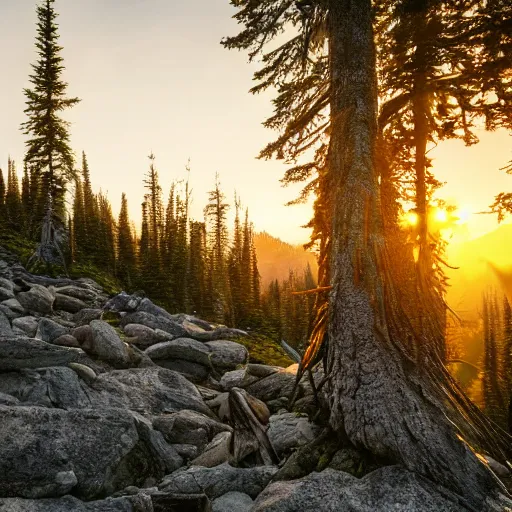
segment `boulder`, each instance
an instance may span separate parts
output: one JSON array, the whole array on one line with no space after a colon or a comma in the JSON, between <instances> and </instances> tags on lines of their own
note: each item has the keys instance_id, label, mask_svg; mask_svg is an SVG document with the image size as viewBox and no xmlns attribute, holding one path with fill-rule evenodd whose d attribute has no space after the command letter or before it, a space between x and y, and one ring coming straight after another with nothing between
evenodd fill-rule
<instances>
[{"instance_id":1,"label":"boulder","mask_svg":"<svg viewBox=\"0 0 512 512\"><path fill-rule=\"evenodd\" d=\"M148 415L156 415L177 412L184 409L196 411L209 416L213 415L211 411L202 398L195 386L178 373L157 366L149 368L135 368L124 370L117 370L107 373L99 374L92 387L94 392L93 400L105 407L118 407L130 409Z\"/></svg>"},{"instance_id":2,"label":"boulder","mask_svg":"<svg viewBox=\"0 0 512 512\"><path fill-rule=\"evenodd\" d=\"M90 325L83 325L76 328L71 331L71 335L75 337L79 343L82 349L88 352L92 352L93 342L93 337L92 330Z\"/></svg>"},{"instance_id":3,"label":"boulder","mask_svg":"<svg viewBox=\"0 0 512 512\"><path fill-rule=\"evenodd\" d=\"M16 298L12 298L10 299L2 301L2 305L7 307L16 314L22 315L26 313L25 309Z\"/></svg>"},{"instance_id":4,"label":"boulder","mask_svg":"<svg viewBox=\"0 0 512 512\"><path fill-rule=\"evenodd\" d=\"M138 324L128 324L124 326L123 331L129 338L134 338L131 342L136 344L140 348L144 350L153 345L167 341L173 336L160 330L156 331L153 329L144 325Z\"/></svg>"},{"instance_id":5,"label":"boulder","mask_svg":"<svg viewBox=\"0 0 512 512\"><path fill-rule=\"evenodd\" d=\"M79 327L84 325L88 325L92 320L100 319L103 311L100 309L86 308L81 310L73 315L73 320L76 326Z\"/></svg>"},{"instance_id":6,"label":"boulder","mask_svg":"<svg viewBox=\"0 0 512 512\"><path fill-rule=\"evenodd\" d=\"M467 510L463 505L459 505L459 499L448 490L440 488L418 475L398 466L387 466L372 472L360 479L339 471L327 469L319 473L312 473L304 478L297 480L273 482L257 497L252 512L294 512L298 511L309 512L336 512L343 510L354 512L394 511L399 512L462 512Z\"/></svg>"},{"instance_id":7,"label":"boulder","mask_svg":"<svg viewBox=\"0 0 512 512\"><path fill-rule=\"evenodd\" d=\"M88 502L84 502L72 496L65 496L61 498L51 498L34 500L19 498L8 498L0 499L0 511L5 512L154 512L150 496L141 494L136 496L129 496L117 498L108 498L103 500Z\"/></svg>"},{"instance_id":8,"label":"boulder","mask_svg":"<svg viewBox=\"0 0 512 512\"><path fill-rule=\"evenodd\" d=\"M253 505L253 499L248 495L242 492L238 492L229 492L216 499L212 503L212 512L250 512Z\"/></svg>"},{"instance_id":9,"label":"boulder","mask_svg":"<svg viewBox=\"0 0 512 512\"><path fill-rule=\"evenodd\" d=\"M155 360L155 363L162 367L178 372L193 383L203 383L209 377L210 368L198 363L196 363L179 359L163 359L161 360Z\"/></svg>"},{"instance_id":10,"label":"boulder","mask_svg":"<svg viewBox=\"0 0 512 512\"><path fill-rule=\"evenodd\" d=\"M83 301L77 298L70 296L58 293L56 293L55 298L54 305L54 309L61 310L72 313L76 313L83 309L87 308L87 304Z\"/></svg>"},{"instance_id":11,"label":"boulder","mask_svg":"<svg viewBox=\"0 0 512 512\"><path fill-rule=\"evenodd\" d=\"M7 290L13 291L15 286L13 282L5 278L1 277L0 278L0 288Z\"/></svg>"},{"instance_id":12,"label":"boulder","mask_svg":"<svg viewBox=\"0 0 512 512\"><path fill-rule=\"evenodd\" d=\"M196 363L209 367L210 365L210 350L201 342L188 338L179 338L159 343L148 348L145 352L151 359L155 361L165 359L179 359Z\"/></svg>"},{"instance_id":13,"label":"boulder","mask_svg":"<svg viewBox=\"0 0 512 512\"><path fill-rule=\"evenodd\" d=\"M69 363L69 367L85 382L90 385L96 380L97 376L95 371L90 367L86 365L78 363Z\"/></svg>"},{"instance_id":14,"label":"boulder","mask_svg":"<svg viewBox=\"0 0 512 512\"><path fill-rule=\"evenodd\" d=\"M13 337L14 335L10 322L7 316L1 311L0 312L0 339L4 337Z\"/></svg>"},{"instance_id":15,"label":"boulder","mask_svg":"<svg viewBox=\"0 0 512 512\"><path fill-rule=\"evenodd\" d=\"M232 436L232 432L221 432L214 437L211 442L206 445L202 453L192 460L191 464L195 466L202 466L211 468L223 463L231 461L231 449L230 451Z\"/></svg>"},{"instance_id":16,"label":"boulder","mask_svg":"<svg viewBox=\"0 0 512 512\"><path fill-rule=\"evenodd\" d=\"M15 295L12 289L8 289L1 287L0 288L0 302L15 298Z\"/></svg>"},{"instance_id":17,"label":"boulder","mask_svg":"<svg viewBox=\"0 0 512 512\"><path fill-rule=\"evenodd\" d=\"M123 291L117 295L113 297L105 304L104 309L105 311L122 312L134 312L140 304L142 297L136 294L132 295L127 294L127 293Z\"/></svg>"},{"instance_id":18,"label":"boulder","mask_svg":"<svg viewBox=\"0 0 512 512\"><path fill-rule=\"evenodd\" d=\"M59 337L69 333L69 329L65 327L53 320L49 318L41 318L38 324L38 327L35 338L47 342L51 342L55 339Z\"/></svg>"},{"instance_id":19,"label":"boulder","mask_svg":"<svg viewBox=\"0 0 512 512\"><path fill-rule=\"evenodd\" d=\"M183 459L187 460L191 460L197 457L199 452L197 446L190 444L171 444L176 451Z\"/></svg>"},{"instance_id":20,"label":"boulder","mask_svg":"<svg viewBox=\"0 0 512 512\"><path fill-rule=\"evenodd\" d=\"M17 298L20 303L27 311L40 313L41 314L50 314L53 308L54 296L48 289L41 285L36 284L32 284L30 290L18 293Z\"/></svg>"},{"instance_id":21,"label":"boulder","mask_svg":"<svg viewBox=\"0 0 512 512\"><path fill-rule=\"evenodd\" d=\"M73 492L77 497L88 500L110 494L129 485L141 485L147 477L161 478L164 472L164 465L146 441L140 437L135 418L129 411L98 409L93 410L75 409L67 411L37 407L12 407L0 406L0 422L2 426L2 442L0 446L0 496L32 498L57 497Z\"/></svg>"},{"instance_id":22,"label":"boulder","mask_svg":"<svg viewBox=\"0 0 512 512\"><path fill-rule=\"evenodd\" d=\"M80 348L80 345L77 339L73 336L69 334L65 334L61 336L60 336L52 341L52 345L53 344L60 346L64 346L71 347Z\"/></svg>"},{"instance_id":23,"label":"boulder","mask_svg":"<svg viewBox=\"0 0 512 512\"><path fill-rule=\"evenodd\" d=\"M159 306L155 305L149 298L143 298L137 308L137 312L138 311L149 313L157 317L162 317L173 321L172 315L164 309Z\"/></svg>"},{"instance_id":24,"label":"boulder","mask_svg":"<svg viewBox=\"0 0 512 512\"><path fill-rule=\"evenodd\" d=\"M26 368L39 368L53 366L66 366L71 362L86 362L90 361L82 350L73 348L63 347L56 346L42 341L28 338L19 337L17 338L2 338L0 341L0 371L14 371Z\"/></svg>"},{"instance_id":25,"label":"boulder","mask_svg":"<svg viewBox=\"0 0 512 512\"><path fill-rule=\"evenodd\" d=\"M94 289L80 287L71 285L60 287L55 289L56 294L61 296L65 296L80 300L82 303L87 302L92 302L98 298L98 292L93 290Z\"/></svg>"},{"instance_id":26,"label":"boulder","mask_svg":"<svg viewBox=\"0 0 512 512\"><path fill-rule=\"evenodd\" d=\"M225 373L222 377L220 381L220 385L223 390L228 391L234 387L238 387L243 388L259 380L258 377L253 376L248 373L246 368L243 369L233 370Z\"/></svg>"},{"instance_id":27,"label":"boulder","mask_svg":"<svg viewBox=\"0 0 512 512\"><path fill-rule=\"evenodd\" d=\"M130 323L141 324L154 329L159 329L171 335L175 338L186 336L186 331L182 326L170 319L162 316L158 317L150 313L143 311L137 311L132 313L127 314L121 318L120 325L123 328Z\"/></svg>"},{"instance_id":28,"label":"boulder","mask_svg":"<svg viewBox=\"0 0 512 512\"><path fill-rule=\"evenodd\" d=\"M310 442L318 436L320 432L320 428L309 421L308 417L303 415L301 416L294 413L283 413L270 416L269 426L267 431L267 435L278 455L281 456L300 446L304 445Z\"/></svg>"},{"instance_id":29,"label":"boulder","mask_svg":"<svg viewBox=\"0 0 512 512\"><path fill-rule=\"evenodd\" d=\"M0 312L1 312L11 321L17 318L24 316L24 313L17 313L10 309L9 307L2 303L0 303Z\"/></svg>"},{"instance_id":30,"label":"boulder","mask_svg":"<svg viewBox=\"0 0 512 512\"><path fill-rule=\"evenodd\" d=\"M129 355L126 347L113 327L107 323L101 320L93 320L90 324L92 335L92 345L90 349L91 354L104 361L114 366L119 367L126 366L129 361Z\"/></svg>"},{"instance_id":31,"label":"boulder","mask_svg":"<svg viewBox=\"0 0 512 512\"><path fill-rule=\"evenodd\" d=\"M10 406L19 405L20 401L18 399L11 395L1 392L0 393L0 405L5 405Z\"/></svg>"},{"instance_id":32,"label":"boulder","mask_svg":"<svg viewBox=\"0 0 512 512\"><path fill-rule=\"evenodd\" d=\"M296 376L292 374L283 371L279 371L261 379L253 384L249 385L246 389L250 394L266 402L281 397L289 397L293 390L295 384ZM299 385L299 397L301 393L301 388Z\"/></svg>"},{"instance_id":33,"label":"boulder","mask_svg":"<svg viewBox=\"0 0 512 512\"><path fill-rule=\"evenodd\" d=\"M214 367L220 371L224 371L236 369L239 365L243 365L247 362L249 355L247 349L243 345L227 340L217 340L215 341L206 342L205 344L209 349L211 353L210 359Z\"/></svg>"},{"instance_id":34,"label":"boulder","mask_svg":"<svg viewBox=\"0 0 512 512\"><path fill-rule=\"evenodd\" d=\"M192 466L188 468L181 468L172 474L165 477L159 486L159 490L180 494L205 493L211 500L233 491L243 492L252 497L256 497L267 485L277 471L277 467L271 466L262 466L251 468L235 468L225 463L212 468Z\"/></svg>"},{"instance_id":35,"label":"boulder","mask_svg":"<svg viewBox=\"0 0 512 512\"><path fill-rule=\"evenodd\" d=\"M153 512L211 512L210 500L208 498L205 494L178 494L158 492L150 494L153 506Z\"/></svg>"},{"instance_id":36,"label":"boulder","mask_svg":"<svg viewBox=\"0 0 512 512\"><path fill-rule=\"evenodd\" d=\"M35 317L31 316L26 316L18 318L13 320L12 325L16 328L22 331L29 337L34 337L36 334L39 320Z\"/></svg>"}]
</instances>

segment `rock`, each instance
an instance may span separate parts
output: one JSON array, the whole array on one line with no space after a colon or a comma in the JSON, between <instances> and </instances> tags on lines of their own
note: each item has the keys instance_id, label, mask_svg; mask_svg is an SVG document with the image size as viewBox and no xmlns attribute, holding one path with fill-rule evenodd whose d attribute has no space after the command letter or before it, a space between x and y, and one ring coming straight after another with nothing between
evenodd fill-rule
<instances>
[{"instance_id":1,"label":"rock","mask_svg":"<svg viewBox=\"0 0 512 512\"><path fill-rule=\"evenodd\" d=\"M24 316L25 315L21 313L17 313L10 309L9 307L2 303L0 303L0 312L1 312L11 321L17 318Z\"/></svg>"},{"instance_id":2,"label":"rock","mask_svg":"<svg viewBox=\"0 0 512 512\"><path fill-rule=\"evenodd\" d=\"M43 286L36 284L32 284L29 291L18 293L17 298L20 303L27 311L36 312L42 314L51 314L53 307L54 297L50 291Z\"/></svg>"},{"instance_id":3,"label":"rock","mask_svg":"<svg viewBox=\"0 0 512 512\"><path fill-rule=\"evenodd\" d=\"M13 396L2 392L0 392L0 405L3 405L12 406L20 404L19 400Z\"/></svg>"},{"instance_id":4,"label":"rock","mask_svg":"<svg viewBox=\"0 0 512 512\"><path fill-rule=\"evenodd\" d=\"M152 360L156 361L166 359L179 359L196 363L209 367L210 365L210 350L201 342L188 338L179 338L159 343L148 348L145 352Z\"/></svg>"},{"instance_id":5,"label":"rock","mask_svg":"<svg viewBox=\"0 0 512 512\"><path fill-rule=\"evenodd\" d=\"M98 296L98 292L91 289L69 285L62 287L56 288L55 291L58 296L65 296L79 300L83 303L88 302L93 302ZM84 308L88 307L85 304ZM57 296L56 299L57 302Z\"/></svg>"},{"instance_id":6,"label":"rock","mask_svg":"<svg viewBox=\"0 0 512 512\"><path fill-rule=\"evenodd\" d=\"M162 317L167 319L173 321L172 315L170 314L164 309L156 305L148 298L143 298L137 308L137 311L149 313L157 317Z\"/></svg>"},{"instance_id":7,"label":"rock","mask_svg":"<svg viewBox=\"0 0 512 512\"><path fill-rule=\"evenodd\" d=\"M140 348L144 350L153 345L170 340L172 336L160 330L156 331L149 327L139 324L128 324L124 326L123 330L126 336L136 339L131 343L135 343Z\"/></svg>"},{"instance_id":8,"label":"rock","mask_svg":"<svg viewBox=\"0 0 512 512\"><path fill-rule=\"evenodd\" d=\"M5 512L154 512L150 497L146 495L142 494L137 496L114 498L108 498L100 501L84 502L72 496L65 496L61 498L54 498L33 500L18 498L8 498L0 499L0 511Z\"/></svg>"},{"instance_id":9,"label":"rock","mask_svg":"<svg viewBox=\"0 0 512 512\"><path fill-rule=\"evenodd\" d=\"M83 351L79 349L64 347L60 347L38 340L19 337L20 338L2 338L0 341L0 371L13 371L25 368L38 368L54 366L66 366L71 362L84 362L88 360Z\"/></svg>"},{"instance_id":10,"label":"rock","mask_svg":"<svg viewBox=\"0 0 512 512\"><path fill-rule=\"evenodd\" d=\"M22 315L26 313L25 309L16 298L11 298L11 299L3 301L2 304L7 307L12 311L17 314Z\"/></svg>"},{"instance_id":11,"label":"rock","mask_svg":"<svg viewBox=\"0 0 512 512\"><path fill-rule=\"evenodd\" d=\"M162 478L164 471L164 463L155 456L153 448L139 435L135 419L129 411L117 410L71 410L49 409L38 407L12 407L0 406L0 420L2 427L2 442L0 446L0 497L16 496L30 498L55 497L66 494L72 489L74 495L87 500L112 493L129 485L141 485L147 477ZM77 478L75 483L71 473Z\"/></svg>"},{"instance_id":12,"label":"rock","mask_svg":"<svg viewBox=\"0 0 512 512\"><path fill-rule=\"evenodd\" d=\"M229 492L212 501L212 512L250 512L253 505L253 499L248 495L242 492Z\"/></svg>"},{"instance_id":13,"label":"rock","mask_svg":"<svg viewBox=\"0 0 512 512\"><path fill-rule=\"evenodd\" d=\"M115 407L126 408L143 414L152 415L177 412L184 409L193 410L212 417L211 411L205 403L195 386L178 373L157 366L149 368L135 368L124 370L117 370L99 375L93 386L94 393L94 400L106 407Z\"/></svg>"},{"instance_id":14,"label":"rock","mask_svg":"<svg viewBox=\"0 0 512 512\"><path fill-rule=\"evenodd\" d=\"M96 380L97 376L94 370L88 366L83 364L77 363L69 363L69 367L85 382L90 385Z\"/></svg>"},{"instance_id":15,"label":"rock","mask_svg":"<svg viewBox=\"0 0 512 512\"><path fill-rule=\"evenodd\" d=\"M87 304L83 301L77 298L70 296L58 293L56 293L55 298L54 305L54 309L61 310L72 313L76 313L83 309L87 308Z\"/></svg>"},{"instance_id":16,"label":"rock","mask_svg":"<svg viewBox=\"0 0 512 512\"><path fill-rule=\"evenodd\" d=\"M247 366L247 370L248 374L260 378L266 377L268 376L284 370L283 368L275 366L271 366L262 364L249 363Z\"/></svg>"},{"instance_id":17,"label":"rock","mask_svg":"<svg viewBox=\"0 0 512 512\"><path fill-rule=\"evenodd\" d=\"M36 369L24 370L2 374L0 381L0 391L16 398L24 405L37 405L51 408L56 407L63 409L82 408L92 407L90 401L81 385L76 373L72 369L64 367L52 367Z\"/></svg>"},{"instance_id":18,"label":"rock","mask_svg":"<svg viewBox=\"0 0 512 512\"><path fill-rule=\"evenodd\" d=\"M92 335L92 345L90 352L101 360L118 367L127 366L129 359L128 350L113 327L101 320L93 320L90 324Z\"/></svg>"},{"instance_id":19,"label":"rock","mask_svg":"<svg viewBox=\"0 0 512 512\"><path fill-rule=\"evenodd\" d=\"M122 317L120 324L122 328L130 323L141 324L156 330L159 329L171 335L175 338L186 336L186 331L182 326L170 319L163 317L159 317L144 311L137 311L132 313L129 313Z\"/></svg>"},{"instance_id":20,"label":"rock","mask_svg":"<svg viewBox=\"0 0 512 512\"><path fill-rule=\"evenodd\" d=\"M233 491L243 492L255 498L266 486L278 469L273 466L262 466L251 468L235 468L226 463L210 468L192 466L188 468L182 468L170 475L167 475L159 486L160 490L180 494L205 493L211 500Z\"/></svg>"},{"instance_id":21,"label":"rock","mask_svg":"<svg viewBox=\"0 0 512 512\"><path fill-rule=\"evenodd\" d=\"M39 320L35 317L31 316L26 316L14 319L12 323L13 327L19 329L25 333L29 337L34 337L36 334Z\"/></svg>"},{"instance_id":22,"label":"rock","mask_svg":"<svg viewBox=\"0 0 512 512\"><path fill-rule=\"evenodd\" d=\"M204 447L203 453L192 460L191 464L195 466L201 466L210 468L231 460L231 455L230 448L232 436L232 432L221 432L214 437L213 440Z\"/></svg>"},{"instance_id":23,"label":"rock","mask_svg":"<svg viewBox=\"0 0 512 512\"><path fill-rule=\"evenodd\" d=\"M14 335L11 325L8 318L7 317L1 310L0 313L0 339L4 337L13 337Z\"/></svg>"},{"instance_id":24,"label":"rock","mask_svg":"<svg viewBox=\"0 0 512 512\"><path fill-rule=\"evenodd\" d=\"M122 312L134 312L140 304L142 297L138 295L129 295L123 291L117 295L112 298L105 304L104 309L105 311Z\"/></svg>"},{"instance_id":25,"label":"rock","mask_svg":"<svg viewBox=\"0 0 512 512\"><path fill-rule=\"evenodd\" d=\"M73 315L73 320L77 327L84 326L82 325L87 325L93 320L100 319L103 311L100 309L85 308L78 312Z\"/></svg>"},{"instance_id":26,"label":"rock","mask_svg":"<svg viewBox=\"0 0 512 512\"><path fill-rule=\"evenodd\" d=\"M283 413L270 416L269 426L267 434L274 448L280 457L294 449L310 442L321 433L319 427L311 423L307 416L299 416L294 413Z\"/></svg>"},{"instance_id":27,"label":"rock","mask_svg":"<svg viewBox=\"0 0 512 512\"><path fill-rule=\"evenodd\" d=\"M88 352L92 351L93 343L93 334L90 325L83 325L72 330L71 333L78 341L82 349Z\"/></svg>"},{"instance_id":28,"label":"rock","mask_svg":"<svg viewBox=\"0 0 512 512\"><path fill-rule=\"evenodd\" d=\"M162 367L178 372L193 383L203 383L208 377L210 368L203 365L189 361L178 359L170 360L165 359L161 360L155 360L155 363Z\"/></svg>"},{"instance_id":29,"label":"rock","mask_svg":"<svg viewBox=\"0 0 512 512\"><path fill-rule=\"evenodd\" d=\"M218 340L205 343L205 344L210 350L211 354L210 359L214 367L219 370L223 371L236 369L239 365L243 365L247 362L249 355L247 350L243 345L227 340Z\"/></svg>"},{"instance_id":30,"label":"rock","mask_svg":"<svg viewBox=\"0 0 512 512\"><path fill-rule=\"evenodd\" d=\"M258 496L254 504L253 512L319 512L336 512L343 510L354 512L392 511L401 512L462 512L468 510L458 503L458 498L445 488L441 491L437 486L416 474L397 466L387 466L372 472L361 479L357 479L349 474L330 469L317 473L313 473L299 480L273 482Z\"/></svg>"},{"instance_id":31,"label":"rock","mask_svg":"<svg viewBox=\"0 0 512 512\"><path fill-rule=\"evenodd\" d=\"M227 372L223 375L220 381L220 385L223 390L228 391L234 387L238 387L243 388L254 382L258 381L258 378L248 374L246 368L243 369L235 370Z\"/></svg>"},{"instance_id":32,"label":"rock","mask_svg":"<svg viewBox=\"0 0 512 512\"><path fill-rule=\"evenodd\" d=\"M177 494L157 492L151 494L151 498L153 506L153 512L211 512L210 502L208 498L205 494Z\"/></svg>"},{"instance_id":33,"label":"rock","mask_svg":"<svg viewBox=\"0 0 512 512\"><path fill-rule=\"evenodd\" d=\"M266 402L282 397L289 397L292 393L296 378L295 375L281 371L263 378L253 384L249 385L246 389L250 394ZM299 385L299 397L301 393L301 388Z\"/></svg>"},{"instance_id":34,"label":"rock","mask_svg":"<svg viewBox=\"0 0 512 512\"><path fill-rule=\"evenodd\" d=\"M80 348L80 345L77 339L73 336L69 334L65 334L61 336L60 336L51 342L54 344L60 346L64 346L71 347Z\"/></svg>"},{"instance_id":35,"label":"rock","mask_svg":"<svg viewBox=\"0 0 512 512\"><path fill-rule=\"evenodd\" d=\"M176 413L157 417L153 421L153 427L164 434L165 438L171 443L191 444L197 446L201 451L218 433L226 431L232 431L231 427L195 411L183 410Z\"/></svg>"},{"instance_id":36,"label":"rock","mask_svg":"<svg viewBox=\"0 0 512 512\"><path fill-rule=\"evenodd\" d=\"M363 476L361 471L364 465L364 459L361 453L354 448L347 447L339 450L334 454L329 464L329 467L336 470L345 472L357 477Z\"/></svg>"},{"instance_id":37,"label":"rock","mask_svg":"<svg viewBox=\"0 0 512 512\"><path fill-rule=\"evenodd\" d=\"M7 290L13 291L14 289L14 283L11 281L2 277L0 277L0 288Z\"/></svg>"},{"instance_id":38,"label":"rock","mask_svg":"<svg viewBox=\"0 0 512 512\"><path fill-rule=\"evenodd\" d=\"M15 298L15 297L14 293L12 289L8 289L1 287L0 288L0 302Z\"/></svg>"},{"instance_id":39,"label":"rock","mask_svg":"<svg viewBox=\"0 0 512 512\"><path fill-rule=\"evenodd\" d=\"M483 458L493 472L500 477L509 477L510 475L510 470L506 467L491 457L487 455L482 455L481 457Z\"/></svg>"},{"instance_id":40,"label":"rock","mask_svg":"<svg viewBox=\"0 0 512 512\"><path fill-rule=\"evenodd\" d=\"M47 342L51 342L57 338L64 335L69 333L69 329L54 321L49 318L41 318L38 324L38 327L35 338Z\"/></svg>"},{"instance_id":41,"label":"rock","mask_svg":"<svg viewBox=\"0 0 512 512\"><path fill-rule=\"evenodd\" d=\"M171 444L176 451L181 457L186 460L191 460L197 457L199 452L197 446L190 444Z\"/></svg>"}]
</instances>

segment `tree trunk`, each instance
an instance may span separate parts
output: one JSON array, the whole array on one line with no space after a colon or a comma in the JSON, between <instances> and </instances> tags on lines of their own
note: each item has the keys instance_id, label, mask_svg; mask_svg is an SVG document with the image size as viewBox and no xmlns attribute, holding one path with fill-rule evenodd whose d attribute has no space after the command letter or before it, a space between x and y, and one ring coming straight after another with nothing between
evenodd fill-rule
<instances>
[{"instance_id":1,"label":"tree trunk","mask_svg":"<svg viewBox=\"0 0 512 512\"><path fill-rule=\"evenodd\" d=\"M355 446L363 446L376 455L390 458L457 493L469 509L481 511L487 495L498 488L498 483L466 444L459 439L453 426L435 404L439 402L425 378L418 374L419 370L415 365L407 364L396 339L391 338L388 322L396 304L391 301L390 283L384 276L386 268L377 174L375 170L375 153L377 130L377 94L371 0L331 0L329 13L332 129L329 156L330 173L333 180L333 220L331 242L331 284L327 370L329 380L327 394L331 409L331 425L337 430L343 429Z\"/></svg>"}]
</instances>

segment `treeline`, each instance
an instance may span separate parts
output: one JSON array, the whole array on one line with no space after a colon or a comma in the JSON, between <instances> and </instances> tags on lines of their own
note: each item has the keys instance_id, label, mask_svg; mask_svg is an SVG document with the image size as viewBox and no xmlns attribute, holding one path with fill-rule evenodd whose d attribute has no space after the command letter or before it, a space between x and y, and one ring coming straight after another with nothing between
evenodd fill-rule
<instances>
[{"instance_id":1,"label":"treeline","mask_svg":"<svg viewBox=\"0 0 512 512\"><path fill-rule=\"evenodd\" d=\"M487 415L504 429L511 426L508 409L509 402L512 395L512 312L510 303L505 296L500 302L496 294L488 294L483 297L482 311L484 348L483 363L482 396L484 409Z\"/></svg>"}]
</instances>

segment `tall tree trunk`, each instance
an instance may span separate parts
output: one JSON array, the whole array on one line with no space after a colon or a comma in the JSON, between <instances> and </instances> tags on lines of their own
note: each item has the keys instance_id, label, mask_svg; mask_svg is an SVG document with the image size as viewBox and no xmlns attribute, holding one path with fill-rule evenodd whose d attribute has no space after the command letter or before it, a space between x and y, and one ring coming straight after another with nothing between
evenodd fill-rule
<instances>
[{"instance_id":1,"label":"tall tree trunk","mask_svg":"<svg viewBox=\"0 0 512 512\"><path fill-rule=\"evenodd\" d=\"M356 446L363 446L375 454L390 458L457 493L470 510L482 510L487 494L498 487L498 483L466 444L459 439L452 425L438 408L436 399L426 379L419 375L419 368L411 364L407 365L395 340L391 337L388 323L395 304L389 299L391 283L385 278L384 242L380 215L379 188L375 163L375 153L377 130L377 95L371 0L331 0L329 14L331 97L331 118L332 128L329 155L329 165L333 183L333 212L331 264L331 286L327 369L329 381L327 394L331 409L331 426L344 431Z\"/></svg>"}]
</instances>

